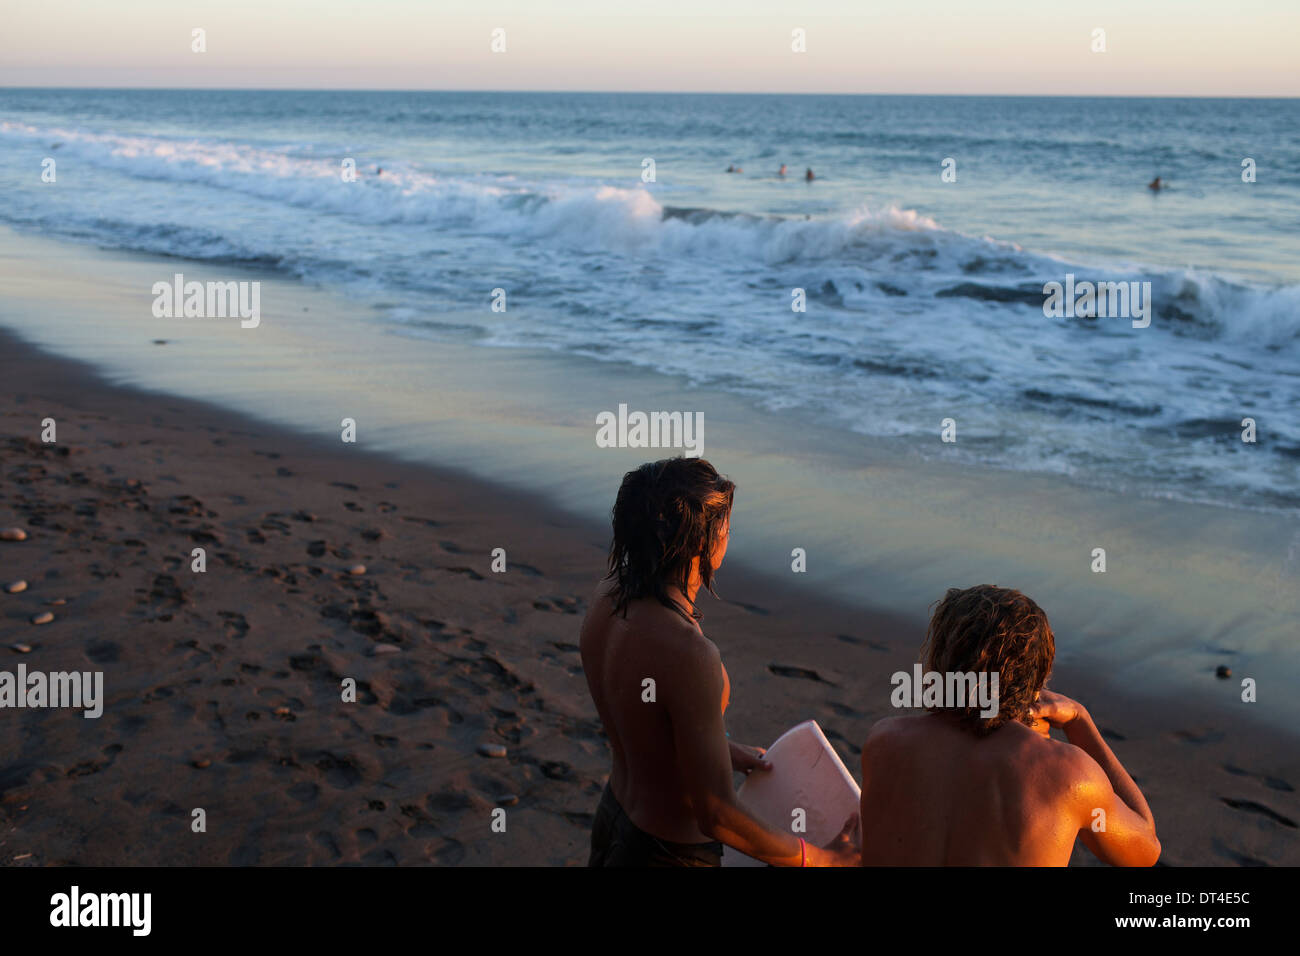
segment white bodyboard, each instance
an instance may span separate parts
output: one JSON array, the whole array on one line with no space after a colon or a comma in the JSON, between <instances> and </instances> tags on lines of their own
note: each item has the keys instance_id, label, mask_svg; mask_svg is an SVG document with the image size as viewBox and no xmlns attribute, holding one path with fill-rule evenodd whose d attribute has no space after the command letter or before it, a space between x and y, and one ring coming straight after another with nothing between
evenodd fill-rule
<instances>
[{"instance_id":1,"label":"white bodyboard","mask_svg":"<svg viewBox=\"0 0 1300 956\"><path fill-rule=\"evenodd\" d=\"M743 782L737 793L738 801L754 815L773 828L789 832L794 820L793 811L798 808L806 812L806 833L799 833L810 845L823 846L836 836L848 818L859 810L860 788L814 719L795 726L780 736L767 751L765 757L774 767L769 771L754 770ZM761 862L727 846L723 858L723 866L763 866Z\"/></svg>"}]
</instances>

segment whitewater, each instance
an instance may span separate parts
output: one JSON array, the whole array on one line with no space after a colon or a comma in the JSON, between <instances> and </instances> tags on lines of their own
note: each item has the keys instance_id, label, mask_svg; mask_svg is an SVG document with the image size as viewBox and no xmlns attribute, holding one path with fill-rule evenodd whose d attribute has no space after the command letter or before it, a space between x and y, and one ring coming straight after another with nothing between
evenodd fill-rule
<instances>
[{"instance_id":1,"label":"whitewater","mask_svg":"<svg viewBox=\"0 0 1300 956\"><path fill-rule=\"evenodd\" d=\"M712 102L676 103L678 118L714 108L736 133L690 133L699 116L681 126L672 149L643 145L634 134L578 132L579 117L548 107L527 126L507 93L465 97L479 116L437 123L397 110L314 117L298 93L227 95L201 116L176 92L154 91L167 122L149 122L88 92L61 91L61 98L6 90L0 98L0 222L35 234L184 259L262 268L337 291L380 310L393 334L471 342L485 348L539 348L636 365L743 395L766 409L798 409L844 429L847 441L912 438L921 454L937 453L941 420L959 422L958 457L990 467L1065 475L1085 483L1140 494L1290 513L1300 504L1300 283L1286 263L1251 259L1251 235L1271 235L1255 212L1236 223L1229 178L1219 198L1188 169L1163 208L1135 189L1124 222L1060 221L1052 184L1032 182L1035 162L1050 170L1050 146L1020 156L1020 180L983 178L965 192L942 192L937 157L932 176L915 186L898 158L883 175L871 154L921 151L906 135L838 145L814 187L777 178L771 170L735 177L721 171L734 158L774 167L780 147L732 144L760 135ZM1151 323L1044 313L1044 286L1069 276L1096 282L1150 283ZM1009 141L954 151L962 170L1011 159ZM483 117L518 121L520 138L484 142ZM1154 220L1168 208L1196 218L1205 255L1197 260L1187 222ZM596 116L635 118L633 106L601 101ZM365 103L424 103L413 94L375 94ZM641 158L658 151L656 181L643 182ZM1079 201L1104 207L1109 194L1090 184ZM55 160L56 183L39 179L46 158ZM1246 419L1256 422L1258 441L1241 441ZM847 98L827 97L827 124ZM1296 197L1287 192L1277 213L1288 216ZM497 289L505 294L505 312L489 307ZM1095 175L1109 184L1115 165L1100 165ZM345 159L355 163L355 182L341 174ZM1204 137L1199 161L1212 166Z\"/></svg>"}]
</instances>

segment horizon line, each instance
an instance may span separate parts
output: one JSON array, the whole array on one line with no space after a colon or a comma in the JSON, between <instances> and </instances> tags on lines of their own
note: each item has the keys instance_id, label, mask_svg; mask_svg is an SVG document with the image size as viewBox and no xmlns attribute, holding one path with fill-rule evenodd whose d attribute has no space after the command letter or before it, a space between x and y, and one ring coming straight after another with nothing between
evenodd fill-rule
<instances>
[{"instance_id":1,"label":"horizon line","mask_svg":"<svg viewBox=\"0 0 1300 956\"><path fill-rule=\"evenodd\" d=\"M120 91L126 90L180 92L268 92L325 93L468 93L628 95L687 96L897 96L969 98L993 97L1039 99L1234 99L1243 100L1266 99L1300 99L1300 94L1225 94L1219 95L1172 93L1004 93L791 91L675 90L528 89L361 87L350 88L277 86L257 87L126 85L85 86L81 85L0 85L0 90L43 90Z\"/></svg>"}]
</instances>

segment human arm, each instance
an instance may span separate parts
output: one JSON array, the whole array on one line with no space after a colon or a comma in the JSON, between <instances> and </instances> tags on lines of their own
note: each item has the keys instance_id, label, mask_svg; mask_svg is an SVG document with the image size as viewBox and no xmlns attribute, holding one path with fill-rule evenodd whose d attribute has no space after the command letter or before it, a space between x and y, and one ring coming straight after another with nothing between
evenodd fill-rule
<instances>
[{"instance_id":1,"label":"human arm","mask_svg":"<svg viewBox=\"0 0 1300 956\"><path fill-rule=\"evenodd\" d=\"M668 707L680 775L701 832L747 855L775 865L798 866L805 861L808 866L858 865L858 849L841 834L825 848L804 844L793 834L766 826L738 803L732 783L732 751L725 734L721 709L723 682L720 658L715 647L707 641L691 641L684 651L670 686L660 683L660 698ZM855 819L849 821L850 828L857 823Z\"/></svg>"},{"instance_id":2,"label":"human arm","mask_svg":"<svg viewBox=\"0 0 1300 956\"><path fill-rule=\"evenodd\" d=\"M1153 866L1159 857L1162 848L1156 834L1154 817L1141 791L1105 741L1086 709L1076 701L1044 689L1031 712L1033 716L1063 730L1067 739L1081 754L1077 762L1078 785L1075 794L1082 816L1080 837L1089 850L1102 861L1117 866Z\"/></svg>"}]
</instances>

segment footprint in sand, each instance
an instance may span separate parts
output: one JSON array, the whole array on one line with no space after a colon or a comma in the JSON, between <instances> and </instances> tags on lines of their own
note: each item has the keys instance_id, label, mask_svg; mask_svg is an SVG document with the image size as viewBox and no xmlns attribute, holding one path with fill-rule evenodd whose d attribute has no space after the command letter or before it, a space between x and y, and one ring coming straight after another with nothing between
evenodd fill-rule
<instances>
[{"instance_id":1,"label":"footprint in sand","mask_svg":"<svg viewBox=\"0 0 1300 956\"><path fill-rule=\"evenodd\" d=\"M564 761L548 761L542 763L540 768L544 776L550 779L567 782L575 780L575 773L573 767Z\"/></svg>"},{"instance_id":2,"label":"footprint in sand","mask_svg":"<svg viewBox=\"0 0 1300 956\"><path fill-rule=\"evenodd\" d=\"M1256 813L1284 826L1293 829L1297 828L1296 822L1264 805L1252 800L1237 800L1226 797L1221 797L1222 802L1231 808L1245 812Z\"/></svg>"},{"instance_id":3,"label":"footprint in sand","mask_svg":"<svg viewBox=\"0 0 1300 956\"><path fill-rule=\"evenodd\" d=\"M890 651L890 647L886 644L878 640L860 638L852 635L842 634L836 635L837 639L843 642L859 646L865 646L872 650L882 652L886 652Z\"/></svg>"},{"instance_id":4,"label":"footprint in sand","mask_svg":"<svg viewBox=\"0 0 1300 956\"><path fill-rule=\"evenodd\" d=\"M329 752L321 752L313 764L324 776L326 782L331 786L337 789L349 789L362 780L362 774L354 762L349 757L341 757Z\"/></svg>"},{"instance_id":5,"label":"footprint in sand","mask_svg":"<svg viewBox=\"0 0 1300 956\"><path fill-rule=\"evenodd\" d=\"M293 799L301 803L308 803L314 801L320 793L320 787L312 782L306 781L295 784L288 789L287 793Z\"/></svg>"},{"instance_id":6,"label":"footprint in sand","mask_svg":"<svg viewBox=\"0 0 1300 956\"><path fill-rule=\"evenodd\" d=\"M824 678L815 670L799 667L775 664L768 664L768 670L773 674L789 678L807 679L816 682L826 683L831 686L837 686Z\"/></svg>"},{"instance_id":7,"label":"footprint in sand","mask_svg":"<svg viewBox=\"0 0 1300 956\"><path fill-rule=\"evenodd\" d=\"M316 834L314 838L317 845L323 849L330 860L337 860L341 858L342 854L333 835L329 832L321 831Z\"/></svg>"},{"instance_id":8,"label":"footprint in sand","mask_svg":"<svg viewBox=\"0 0 1300 956\"><path fill-rule=\"evenodd\" d=\"M432 858L440 864L451 865L458 864L464 860L466 853L463 843L453 838L446 838L442 844L432 851Z\"/></svg>"},{"instance_id":9,"label":"footprint in sand","mask_svg":"<svg viewBox=\"0 0 1300 956\"><path fill-rule=\"evenodd\" d=\"M585 607L585 602L577 598L562 596L543 596L533 602L533 607L538 610L545 611L553 611L573 615L581 614Z\"/></svg>"},{"instance_id":10,"label":"footprint in sand","mask_svg":"<svg viewBox=\"0 0 1300 956\"><path fill-rule=\"evenodd\" d=\"M241 613L230 611L219 611L218 613L224 623L224 636L228 639L242 639L249 631L250 627L245 618Z\"/></svg>"},{"instance_id":11,"label":"footprint in sand","mask_svg":"<svg viewBox=\"0 0 1300 956\"><path fill-rule=\"evenodd\" d=\"M1294 792L1294 788L1287 780L1263 774L1257 774L1230 764L1226 764L1222 767L1226 772L1235 776L1258 777L1269 788L1283 792Z\"/></svg>"},{"instance_id":12,"label":"footprint in sand","mask_svg":"<svg viewBox=\"0 0 1300 956\"><path fill-rule=\"evenodd\" d=\"M66 771L66 777L86 776L97 773L112 766L118 753L124 749L121 744L112 744L102 750L105 759L85 761L78 763Z\"/></svg>"},{"instance_id":13,"label":"footprint in sand","mask_svg":"<svg viewBox=\"0 0 1300 956\"><path fill-rule=\"evenodd\" d=\"M1235 850L1227 846L1216 838L1212 842L1212 847L1215 853L1243 867L1268 867L1268 863Z\"/></svg>"},{"instance_id":14,"label":"footprint in sand","mask_svg":"<svg viewBox=\"0 0 1300 956\"><path fill-rule=\"evenodd\" d=\"M1180 730L1173 733L1174 737L1183 742L1198 745L1210 743L1216 743L1224 739L1224 733L1210 728L1199 731Z\"/></svg>"},{"instance_id":15,"label":"footprint in sand","mask_svg":"<svg viewBox=\"0 0 1300 956\"><path fill-rule=\"evenodd\" d=\"M474 800L465 792L449 788L445 788L436 793L429 795L426 802L430 809L436 812L454 813L470 809L474 806ZM403 814L409 808L403 807ZM412 810L420 810L413 806Z\"/></svg>"},{"instance_id":16,"label":"footprint in sand","mask_svg":"<svg viewBox=\"0 0 1300 956\"><path fill-rule=\"evenodd\" d=\"M832 701L828 701L825 706L833 713L840 717L859 718L865 716L862 712L848 705Z\"/></svg>"},{"instance_id":17,"label":"footprint in sand","mask_svg":"<svg viewBox=\"0 0 1300 956\"><path fill-rule=\"evenodd\" d=\"M87 657L95 663L113 663L119 660L121 648L119 644L106 640L88 642L85 652Z\"/></svg>"},{"instance_id":18,"label":"footprint in sand","mask_svg":"<svg viewBox=\"0 0 1300 956\"><path fill-rule=\"evenodd\" d=\"M420 524L430 527L438 527L440 523L434 519L414 516L404 516L401 520L408 522Z\"/></svg>"}]
</instances>

